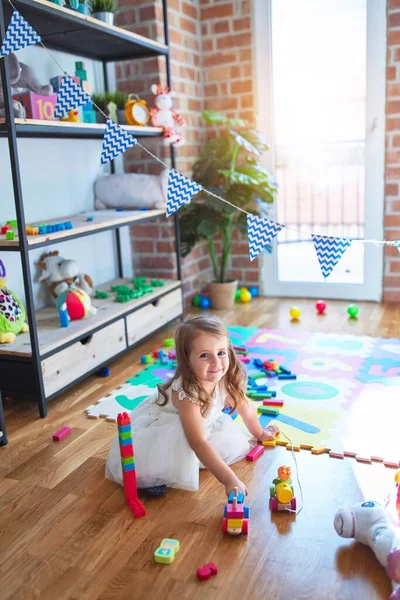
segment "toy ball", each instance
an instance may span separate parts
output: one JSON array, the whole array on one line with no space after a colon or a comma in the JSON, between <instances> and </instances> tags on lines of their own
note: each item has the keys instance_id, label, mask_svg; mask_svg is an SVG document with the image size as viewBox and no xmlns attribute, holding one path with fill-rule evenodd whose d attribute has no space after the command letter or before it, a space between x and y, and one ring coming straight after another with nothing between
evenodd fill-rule
<instances>
[{"instance_id":1,"label":"toy ball","mask_svg":"<svg viewBox=\"0 0 400 600\"><path fill-rule=\"evenodd\" d=\"M91 306L91 301L89 295L84 291L73 286L70 287L70 288L60 294L56 301L57 310L60 310L63 304L66 304L68 314L70 319L73 320L81 319L87 315Z\"/></svg>"},{"instance_id":2,"label":"toy ball","mask_svg":"<svg viewBox=\"0 0 400 600\"><path fill-rule=\"evenodd\" d=\"M290 310L290 315L293 321L294 320L298 320L300 317L301 313L300 309L296 306L292 306Z\"/></svg>"},{"instance_id":3,"label":"toy ball","mask_svg":"<svg viewBox=\"0 0 400 600\"><path fill-rule=\"evenodd\" d=\"M244 287L240 289L240 301L243 303L251 302L252 296L248 289Z\"/></svg>"},{"instance_id":4,"label":"toy ball","mask_svg":"<svg viewBox=\"0 0 400 600\"><path fill-rule=\"evenodd\" d=\"M317 309L318 314L322 314L324 313L326 308L326 304L325 301L321 300L318 300L315 305L316 311Z\"/></svg>"},{"instance_id":5,"label":"toy ball","mask_svg":"<svg viewBox=\"0 0 400 600\"><path fill-rule=\"evenodd\" d=\"M200 307L204 309L209 308L210 308L211 304L211 302L209 298L205 296L201 296L200 301Z\"/></svg>"},{"instance_id":6,"label":"toy ball","mask_svg":"<svg viewBox=\"0 0 400 600\"><path fill-rule=\"evenodd\" d=\"M257 288L255 287L252 287L248 288L248 290L250 293L252 297L257 297L259 294L259 292Z\"/></svg>"},{"instance_id":7,"label":"toy ball","mask_svg":"<svg viewBox=\"0 0 400 600\"><path fill-rule=\"evenodd\" d=\"M240 302L241 296L241 291L239 288L237 291L236 289L235 296L235 302Z\"/></svg>"},{"instance_id":8,"label":"toy ball","mask_svg":"<svg viewBox=\"0 0 400 600\"><path fill-rule=\"evenodd\" d=\"M357 317L359 310L358 306L354 304L352 304L348 306L347 311L350 318L357 318Z\"/></svg>"},{"instance_id":9,"label":"toy ball","mask_svg":"<svg viewBox=\"0 0 400 600\"><path fill-rule=\"evenodd\" d=\"M192 305L196 307L200 307L200 305L201 295L199 294L195 296L194 296L192 300Z\"/></svg>"}]
</instances>

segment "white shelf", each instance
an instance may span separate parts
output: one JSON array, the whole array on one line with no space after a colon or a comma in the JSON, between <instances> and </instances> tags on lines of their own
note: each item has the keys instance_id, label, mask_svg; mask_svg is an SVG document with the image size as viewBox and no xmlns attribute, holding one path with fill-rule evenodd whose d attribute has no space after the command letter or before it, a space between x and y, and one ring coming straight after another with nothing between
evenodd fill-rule
<instances>
[{"instance_id":1,"label":"white shelf","mask_svg":"<svg viewBox=\"0 0 400 600\"><path fill-rule=\"evenodd\" d=\"M123 317L128 313L139 308L149 302L153 302L166 293L180 287L180 281L172 280L164 280L164 287L155 287L153 292L146 294L140 298L124 303L115 302L115 293L110 293L110 297L105 299L92 299L92 304L97 310L97 314L90 314L82 319L70 322L69 326L65 328L60 327L60 323L56 307L48 307L37 312L36 317L38 337L41 357L83 336L88 336L94 330L119 317ZM31 356L31 347L29 333L18 335L13 343L0 345L0 356L20 356L24 357ZM111 285L131 285L131 279L116 279L95 288L109 293Z\"/></svg>"}]
</instances>

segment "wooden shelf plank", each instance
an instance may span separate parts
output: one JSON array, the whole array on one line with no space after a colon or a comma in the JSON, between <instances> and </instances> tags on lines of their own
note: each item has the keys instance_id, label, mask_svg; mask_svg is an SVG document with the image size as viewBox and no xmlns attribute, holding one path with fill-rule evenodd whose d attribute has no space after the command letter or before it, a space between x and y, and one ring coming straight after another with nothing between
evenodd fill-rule
<instances>
[{"instance_id":1,"label":"wooden shelf plank","mask_svg":"<svg viewBox=\"0 0 400 600\"><path fill-rule=\"evenodd\" d=\"M49 224L60 223L71 221L74 228L56 232L37 235L31 235L27 236L29 246L32 247L47 245L63 240L101 232L108 229L131 224L136 222L145 221L156 217L165 215L165 210L136 210L132 211L126 210L119 211L113 210L94 210L77 215L47 220L44 223ZM18 250L19 242L17 231L14 230L16 236L14 240L6 240L5 234L0 234L0 249L14 247ZM87 221L87 217L93 217L94 221ZM38 225L40 221L29 224L32 225Z\"/></svg>"},{"instance_id":2,"label":"wooden shelf plank","mask_svg":"<svg viewBox=\"0 0 400 600\"><path fill-rule=\"evenodd\" d=\"M39 135L42 137L94 139L101 139L104 135L106 125L99 123L77 123L61 121L40 120L30 119L22 119L16 118L15 120L17 135L23 137L35 137ZM162 127L140 126L121 125L123 129L135 136L140 137L156 137L162 134ZM0 118L0 133L4 136L7 132L7 126L4 118Z\"/></svg>"},{"instance_id":3,"label":"wooden shelf plank","mask_svg":"<svg viewBox=\"0 0 400 600\"><path fill-rule=\"evenodd\" d=\"M115 294L111 293L108 299L92 299L92 304L97 310L97 314L90 314L82 320L71 321L67 328L61 328L57 311L55 307L48 307L37 312L36 316L40 353L43 356L83 336L89 336L93 330L105 325L118 317L122 317L134 309L137 309L147 303L155 301L160 296L181 286L181 282L176 280L165 280L164 286L155 288L153 292L125 303L115 302ZM19 334L13 343L0 345L0 357L5 356L26 357L31 355L31 348L29 334ZM109 291L111 285L131 285L131 279L116 279L95 288L104 291Z\"/></svg>"},{"instance_id":4,"label":"wooden shelf plank","mask_svg":"<svg viewBox=\"0 0 400 600\"><path fill-rule=\"evenodd\" d=\"M14 4L28 22L42 38L43 42L46 46L84 57L106 61L113 61L164 55L168 55L168 48L165 44L147 38L116 26L105 23L90 16L85 16L78 12L55 4L46 0L15 0ZM8 0L2 0L5 17L5 26L7 30L13 9Z\"/></svg>"}]
</instances>

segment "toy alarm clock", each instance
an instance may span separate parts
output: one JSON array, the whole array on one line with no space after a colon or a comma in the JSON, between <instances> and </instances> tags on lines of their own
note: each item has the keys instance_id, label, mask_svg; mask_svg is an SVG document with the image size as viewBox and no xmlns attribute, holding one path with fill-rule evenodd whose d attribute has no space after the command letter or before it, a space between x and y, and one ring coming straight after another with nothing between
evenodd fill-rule
<instances>
[{"instance_id":1,"label":"toy alarm clock","mask_svg":"<svg viewBox=\"0 0 400 600\"><path fill-rule=\"evenodd\" d=\"M125 113L127 124L132 125L137 125L142 126L146 125L149 121L150 117L149 110L145 100L140 100L139 96L135 94L130 94L125 104Z\"/></svg>"}]
</instances>

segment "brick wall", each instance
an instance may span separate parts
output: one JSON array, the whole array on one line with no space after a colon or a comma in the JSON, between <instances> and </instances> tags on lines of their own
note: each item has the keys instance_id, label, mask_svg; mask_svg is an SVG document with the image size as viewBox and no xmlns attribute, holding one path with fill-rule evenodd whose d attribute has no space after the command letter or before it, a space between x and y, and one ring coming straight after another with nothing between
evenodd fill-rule
<instances>
[{"instance_id":1,"label":"brick wall","mask_svg":"<svg viewBox=\"0 0 400 600\"><path fill-rule=\"evenodd\" d=\"M392 240L400 240L400 109L400 0L388 0L388 34L386 106L386 157L385 180L385 239ZM384 301L393 302L400 302L400 256L398 251L395 247L385 246L384 271Z\"/></svg>"}]
</instances>

